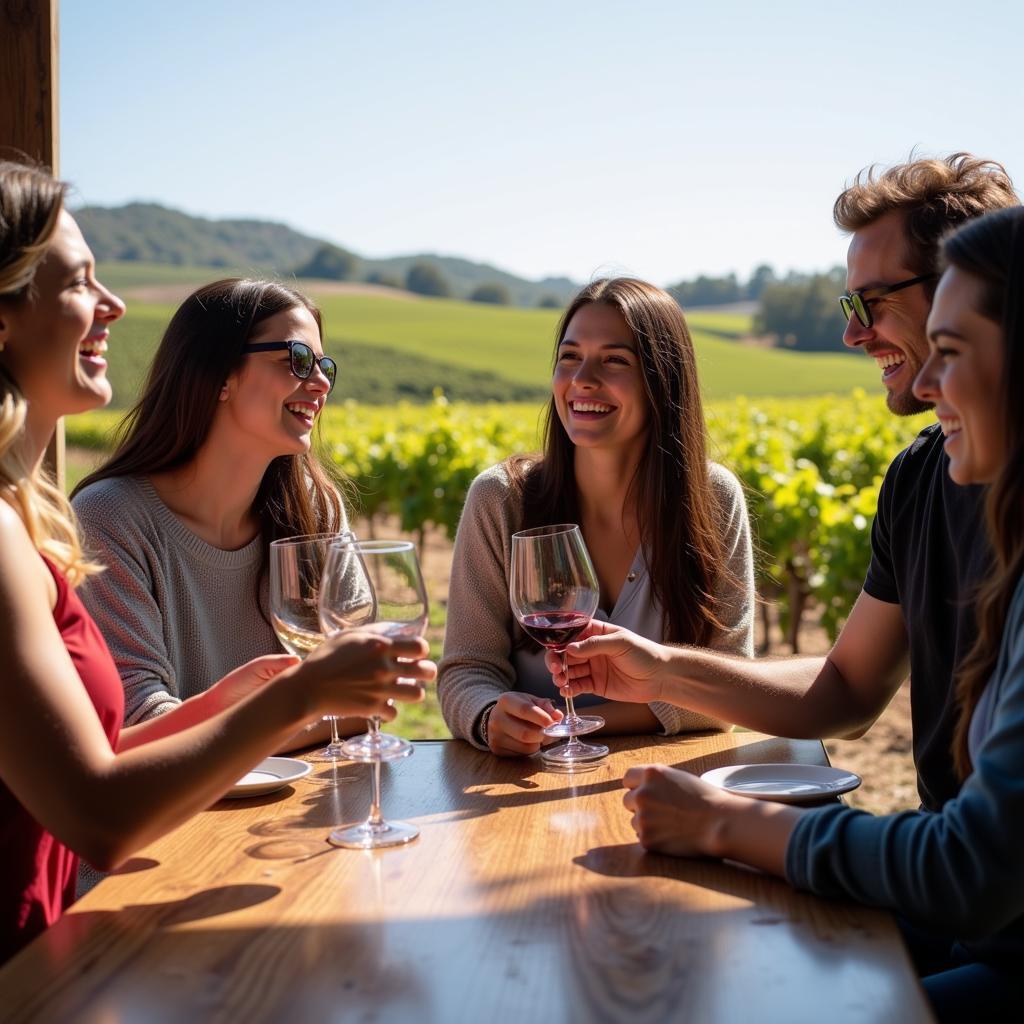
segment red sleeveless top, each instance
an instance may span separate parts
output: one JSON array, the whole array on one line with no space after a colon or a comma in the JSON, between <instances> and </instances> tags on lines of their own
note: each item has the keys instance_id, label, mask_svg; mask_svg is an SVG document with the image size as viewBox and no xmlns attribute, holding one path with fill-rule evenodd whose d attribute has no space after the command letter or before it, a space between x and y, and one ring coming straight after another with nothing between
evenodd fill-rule
<instances>
[{"instance_id":1,"label":"red sleeveless top","mask_svg":"<svg viewBox=\"0 0 1024 1024\"><path fill-rule=\"evenodd\" d=\"M0 964L58 919L74 898L79 857L45 830L29 813L0 780L0 849L3 858L0 873ZM44 557L56 584L58 598L52 614L73 663L113 748L116 743L123 717L124 695L118 671L100 630L60 571Z\"/></svg>"}]
</instances>

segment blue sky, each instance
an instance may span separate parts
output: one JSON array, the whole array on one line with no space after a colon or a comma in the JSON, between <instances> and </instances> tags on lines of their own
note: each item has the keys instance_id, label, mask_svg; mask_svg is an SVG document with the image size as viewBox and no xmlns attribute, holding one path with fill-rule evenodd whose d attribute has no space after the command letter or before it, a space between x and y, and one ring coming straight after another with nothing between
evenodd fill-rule
<instances>
[{"instance_id":1,"label":"blue sky","mask_svg":"<svg viewBox=\"0 0 1024 1024\"><path fill-rule=\"evenodd\" d=\"M703 272L748 274L759 262L811 271L844 261L846 243L831 224L831 204L844 183L865 164L965 149L1001 160L1024 190L1024 76L1020 69L1024 5L994 0L840 4L819 0L684 2L467 2L196 0L64 0L60 9L61 173L77 187L79 201L109 205L145 198L204 216L272 218L372 257L429 251L486 261L527 276L627 271L663 284Z\"/></svg>"}]
</instances>

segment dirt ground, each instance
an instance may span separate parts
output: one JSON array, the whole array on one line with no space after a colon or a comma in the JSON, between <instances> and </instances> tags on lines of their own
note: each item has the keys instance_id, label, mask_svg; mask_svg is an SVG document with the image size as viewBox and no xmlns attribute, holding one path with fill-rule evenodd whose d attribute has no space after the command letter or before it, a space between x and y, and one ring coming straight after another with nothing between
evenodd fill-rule
<instances>
[{"instance_id":1,"label":"dirt ground","mask_svg":"<svg viewBox=\"0 0 1024 1024\"><path fill-rule=\"evenodd\" d=\"M911 728L909 688L905 683L884 713L864 737L857 740L828 740L825 745L832 764L853 771L863 779L863 786L846 797L850 804L878 814L916 807L918 802L914 769L911 752ZM427 533L422 563L425 580L432 606L446 605L453 547L440 530ZM800 641L802 654L826 653L830 646L827 634L812 621L802 631ZM398 536L396 524L392 521L376 524L377 536ZM433 644L443 640L443 629L434 626L427 635ZM775 656L789 653L785 645L775 645L769 652ZM361 536L366 534L365 523L356 523L356 530Z\"/></svg>"}]
</instances>

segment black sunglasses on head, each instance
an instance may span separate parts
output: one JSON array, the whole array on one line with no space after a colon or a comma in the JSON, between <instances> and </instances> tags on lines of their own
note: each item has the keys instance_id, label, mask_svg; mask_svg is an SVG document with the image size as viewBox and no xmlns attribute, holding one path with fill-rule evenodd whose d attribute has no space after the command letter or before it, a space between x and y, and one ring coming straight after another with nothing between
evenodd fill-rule
<instances>
[{"instance_id":1,"label":"black sunglasses on head","mask_svg":"<svg viewBox=\"0 0 1024 1024\"><path fill-rule=\"evenodd\" d=\"M249 343L243 347L243 353L289 350L290 370L298 379L305 380L311 376L315 365L319 365L321 371L329 384L329 390L334 389L337 373L337 364L333 359L325 355L318 358L310 346L302 341L281 341L277 342Z\"/></svg>"},{"instance_id":2,"label":"black sunglasses on head","mask_svg":"<svg viewBox=\"0 0 1024 1024\"><path fill-rule=\"evenodd\" d=\"M873 315L868 303L874 300L920 283L924 283L938 276L935 272L911 278L889 286L857 290L845 293L838 298L839 303L846 320L850 321L851 315L855 315L863 327L870 328L873 324Z\"/></svg>"}]
</instances>

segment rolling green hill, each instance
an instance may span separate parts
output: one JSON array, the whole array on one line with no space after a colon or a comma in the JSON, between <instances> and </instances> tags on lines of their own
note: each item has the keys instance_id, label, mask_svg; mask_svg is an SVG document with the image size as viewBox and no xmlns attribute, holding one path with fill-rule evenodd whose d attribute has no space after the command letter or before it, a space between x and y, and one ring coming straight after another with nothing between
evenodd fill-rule
<instances>
[{"instance_id":1,"label":"rolling green hill","mask_svg":"<svg viewBox=\"0 0 1024 1024\"><path fill-rule=\"evenodd\" d=\"M451 398L468 401L531 401L547 392L557 311L496 307L464 302L347 294L318 296L324 315L328 350L340 363L338 399L353 397L370 404L389 404L401 398L426 401L438 386ZM846 392L855 387L877 388L878 375L873 363L840 354L803 354L746 346L709 335L716 314L706 312L695 318L693 334L705 397L725 398L740 394L755 396L791 396ZM109 360L116 407L128 406L134 398L173 306L133 301L125 320L113 327ZM721 333L738 330L735 315L725 314Z\"/></svg>"}]
</instances>

